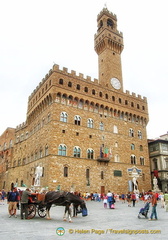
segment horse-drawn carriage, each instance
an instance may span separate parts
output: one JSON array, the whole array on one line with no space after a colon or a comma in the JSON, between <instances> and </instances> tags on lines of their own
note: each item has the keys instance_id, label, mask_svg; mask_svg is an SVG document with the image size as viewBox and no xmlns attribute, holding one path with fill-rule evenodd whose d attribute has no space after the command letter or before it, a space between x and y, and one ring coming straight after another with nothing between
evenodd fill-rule
<instances>
[{"instance_id":1,"label":"horse-drawn carriage","mask_svg":"<svg viewBox=\"0 0 168 240\"><path fill-rule=\"evenodd\" d=\"M30 197L29 196L28 209L28 215L29 219L31 219L35 217L36 213L38 213L38 215L42 218L44 218L46 215L46 208L43 202L45 197L45 194L41 193L42 194L38 193L32 193Z\"/></svg>"},{"instance_id":2,"label":"horse-drawn carriage","mask_svg":"<svg viewBox=\"0 0 168 240\"><path fill-rule=\"evenodd\" d=\"M50 209L52 205L61 206L65 206L64 219L65 221L66 217L66 213L68 213L69 222L71 222L71 211L70 207L72 203L76 209L76 213L82 213L82 216L87 216L87 209L84 200L83 200L78 196L72 193L63 191L50 191L45 194L43 193L33 193L29 196L28 209L28 218L31 219L35 217L36 213L42 218L47 217L47 219L50 219ZM81 211L78 210L78 207L80 207ZM19 194L22 195L22 193Z\"/></svg>"}]
</instances>

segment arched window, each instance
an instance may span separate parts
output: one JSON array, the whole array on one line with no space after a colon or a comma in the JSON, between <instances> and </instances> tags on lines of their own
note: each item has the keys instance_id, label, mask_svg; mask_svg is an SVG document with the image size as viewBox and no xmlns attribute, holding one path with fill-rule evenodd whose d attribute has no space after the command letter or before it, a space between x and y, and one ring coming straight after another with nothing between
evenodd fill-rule
<instances>
[{"instance_id":1,"label":"arched window","mask_svg":"<svg viewBox=\"0 0 168 240\"><path fill-rule=\"evenodd\" d=\"M87 127L89 128L93 128L93 119L89 118L87 122Z\"/></svg>"},{"instance_id":2,"label":"arched window","mask_svg":"<svg viewBox=\"0 0 168 240\"><path fill-rule=\"evenodd\" d=\"M60 121L65 122L67 122L67 113L65 112L61 112L60 117Z\"/></svg>"},{"instance_id":3,"label":"arched window","mask_svg":"<svg viewBox=\"0 0 168 240\"><path fill-rule=\"evenodd\" d=\"M103 21L101 20L99 24L99 28L101 28L103 25Z\"/></svg>"},{"instance_id":4,"label":"arched window","mask_svg":"<svg viewBox=\"0 0 168 240\"><path fill-rule=\"evenodd\" d=\"M104 179L104 173L105 172L101 171L101 179Z\"/></svg>"},{"instance_id":5,"label":"arched window","mask_svg":"<svg viewBox=\"0 0 168 240\"><path fill-rule=\"evenodd\" d=\"M113 133L119 134L118 133L118 129L116 125L114 125L113 128Z\"/></svg>"},{"instance_id":6,"label":"arched window","mask_svg":"<svg viewBox=\"0 0 168 240\"><path fill-rule=\"evenodd\" d=\"M59 79L59 84L63 85L63 79Z\"/></svg>"},{"instance_id":7,"label":"arched window","mask_svg":"<svg viewBox=\"0 0 168 240\"><path fill-rule=\"evenodd\" d=\"M100 122L99 127L100 130L104 130L104 123L102 122Z\"/></svg>"},{"instance_id":8,"label":"arched window","mask_svg":"<svg viewBox=\"0 0 168 240\"><path fill-rule=\"evenodd\" d=\"M138 146L140 147L140 151L143 151L143 146L142 145Z\"/></svg>"},{"instance_id":9,"label":"arched window","mask_svg":"<svg viewBox=\"0 0 168 240\"><path fill-rule=\"evenodd\" d=\"M114 159L115 162L119 162L120 160L120 159L118 154L115 154Z\"/></svg>"},{"instance_id":10,"label":"arched window","mask_svg":"<svg viewBox=\"0 0 168 240\"><path fill-rule=\"evenodd\" d=\"M90 169L86 169L86 176L87 186L90 186Z\"/></svg>"},{"instance_id":11,"label":"arched window","mask_svg":"<svg viewBox=\"0 0 168 240\"><path fill-rule=\"evenodd\" d=\"M96 90L92 89L92 94L95 95L95 91Z\"/></svg>"},{"instance_id":12,"label":"arched window","mask_svg":"<svg viewBox=\"0 0 168 240\"><path fill-rule=\"evenodd\" d=\"M112 20L108 18L107 21L107 26L111 26L113 29L113 21Z\"/></svg>"},{"instance_id":13,"label":"arched window","mask_svg":"<svg viewBox=\"0 0 168 240\"><path fill-rule=\"evenodd\" d=\"M48 154L48 145L46 145L45 148L45 156L49 155Z\"/></svg>"},{"instance_id":14,"label":"arched window","mask_svg":"<svg viewBox=\"0 0 168 240\"><path fill-rule=\"evenodd\" d=\"M87 158L89 159L93 159L94 152L93 149L88 149L87 152Z\"/></svg>"},{"instance_id":15,"label":"arched window","mask_svg":"<svg viewBox=\"0 0 168 240\"><path fill-rule=\"evenodd\" d=\"M74 118L74 124L76 125L80 125L81 121L81 117L78 115L77 114Z\"/></svg>"},{"instance_id":16,"label":"arched window","mask_svg":"<svg viewBox=\"0 0 168 240\"><path fill-rule=\"evenodd\" d=\"M135 150L135 146L132 142L131 146L131 150Z\"/></svg>"},{"instance_id":17,"label":"arched window","mask_svg":"<svg viewBox=\"0 0 168 240\"><path fill-rule=\"evenodd\" d=\"M64 168L64 177L68 177L68 167L66 165Z\"/></svg>"},{"instance_id":18,"label":"arched window","mask_svg":"<svg viewBox=\"0 0 168 240\"><path fill-rule=\"evenodd\" d=\"M80 85L78 83L76 86L77 91L78 90L80 90Z\"/></svg>"},{"instance_id":19,"label":"arched window","mask_svg":"<svg viewBox=\"0 0 168 240\"><path fill-rule=\"evenodd\" d=\"M88 92L88 87L85 87L84 90L86 92Z\"/></svg>"},{"instance_id":20,"label":"arched window","mask_svg":"<svg viewBox=\"0 0 168 240\"><path fill-rule=\"evenodd\" d=\"M75 145L74 150L73 156L79 158L81 157L81 151L80 147L76 146Z\"/></svg>"},{"instance_id":21,"label":"arched window","mask_svg":"<svg viewBox=\"0 0 168 240\"><path fill-rule=\"evenodd\" d=\"M129 135L130 137L134 137L134 131L131 127L129 130Z\"/></svg>"},{"instance_id":22,"label":"arched window","mask_svg":"<svg viewBox=\"0 0 168 240\"><path fill-rule=\"evenodd\" d=\"M67 148L65 144L60 144L58 150L58 155L65 156L66 156L66 150Z\"/></svg>"},{"instance_id":23,"label":"arched window","mask_svg":"<svg viewBox=\"0 0 168 240\"><path fill-rule=\"evenodd\" d=\"M42 152L42 148L40 148L40 158L44 157L43 156Z\"/></svg>"},{"instance_id":24,"label":"arched window","mask_svg":"<svg viewBox=\"0 0 168 240\"><path fill-rule=\"evenodd\" d=\"M136 163L136 156L135 155L131 155L131 164L135 165Z\"/></svg>"},{"instance_id":25,"label":"arched window","mask_svg":"<svg viewBox=\"0 0 168 240\"><path fill-rule=\"evenodd\" d=\"M138 131L138 138L141 139L142 139L142 133L139 129Z\"/></svg>"},{"instance_id":26,"label":"arched window","mask_svg":"<svg viewBox=\"0 0 168 240\"><path fill-rule=\"evenodd\" d=\"M72 82L69 81L68 83L68 87L72 87Z\"/></svg>"},{"instance_id":27,"label":"arched window","mask_svg":"<svg viewBox=\"0 0 168 240\"><path fill-rule=\"evenodd\" d=\"M158 161L155 157L153 160L153 170L158 170Z\"/></svg>"},{"instance_id":28,"label":"arched window","mask_svg":"<svg viewBox=\"0 0 168 240\"><path fill-rule=\"evenodd\" d=\"M144 165L144 157L140 157L140 164L143 165Z\"/></svg>"}]
</instances>

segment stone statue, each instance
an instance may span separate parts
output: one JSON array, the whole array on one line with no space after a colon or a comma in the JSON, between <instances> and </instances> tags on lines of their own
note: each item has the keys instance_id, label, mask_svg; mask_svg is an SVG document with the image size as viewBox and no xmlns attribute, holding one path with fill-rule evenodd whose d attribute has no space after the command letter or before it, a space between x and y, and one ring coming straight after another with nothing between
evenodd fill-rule
<instances>
[{"instance_id":1,"label":"stone statue","mask_svg":"<svg viewBox=\"0 0 168 240\"><path fill-rule=\"evenodd\" d=\"M157 176L154 176L153 181L153 187L155 191L158 187L158 181L156 177Z\"/></svg>"},{"instance_id":2,"label":"stone statue","mask_svg":"<svg viewBox=\"0 0 168 240\"><path fill-rule=\"evenodd\" d=\"M37 166L35 170L35 177L34 186L40 186L40 177L42 176L43 172L43 167L41 166Z\"/></svg>"},{"instance_id":3,"label":"stone statue","mask_svg":"<svg viewBox=\"0 0 168 240\"><path fill-rule=\"evenodd\" d=\"M134 192L139 189L138 188L136 177L133 177L132 181L133 183L134 188Z\"/></svg>"}]
</instances>

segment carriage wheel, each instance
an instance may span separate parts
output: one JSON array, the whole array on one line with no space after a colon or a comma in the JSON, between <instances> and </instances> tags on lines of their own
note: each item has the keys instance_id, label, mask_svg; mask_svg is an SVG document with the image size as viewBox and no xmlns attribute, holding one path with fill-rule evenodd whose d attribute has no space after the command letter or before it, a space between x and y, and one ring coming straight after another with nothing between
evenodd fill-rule
<instances>
[{"instance_id":1,"label":"carriage wheel","mask_svg":"<svg viewBox=\"0 0 168 240\"><path fill-rule=\"evenodd\" d=\"M33 204L29 204L28 207L28 218L32 219L33 218L35 217L36 213L36 206Z\"/></svg>"},{"instance_id":2,"label":"carriage wheel","mask_svg":"<svg viewBox=\"0 0 168 240\"><path fill-rule=\"evenodd\" d=\"M38 215L42 218L44 218L46 215L46 208L38 208Z\"/></svg>"}]
</instances>

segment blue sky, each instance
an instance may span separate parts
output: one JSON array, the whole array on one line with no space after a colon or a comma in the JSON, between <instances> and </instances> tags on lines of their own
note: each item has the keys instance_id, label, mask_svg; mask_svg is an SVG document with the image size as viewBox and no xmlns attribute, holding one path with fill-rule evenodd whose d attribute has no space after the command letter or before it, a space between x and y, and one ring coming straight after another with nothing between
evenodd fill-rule
<instances>
[{"instance_id":1,"label":"blue sky","mask_svg":"<svg viewBox=\"0 0 168 240\"><path fill-rule=\"evenodd\" d=\"M1 29L0 48L0 107L1 111L0 118L0 136L7 127L15 127L26 120L27 103L29 96L55 63L63 67L67 67L69 71L74 70L92 78L98 78L98 59L94 49L94 35L97 30L97 16L106 3L109 10L117 15L118 21L118 30L123 32L124 42L124 49L122 55L122 65L123 73L124 91L128 90L137 94L147 97L148 103L149 116L150 120L147 128L148 138L156 138L168 131L167 121L168 117L167 105L168 101L167 87L168 69L167 65L168 51L168 30L167 25L168 21L167 6L167 1L145 0L108 0L104 1L100 0L60 0L49 0L45 1L41 0L31 0L27 1L19 0L8 0L1 1L0 18Z\"/></svg>"}]
</instances>

